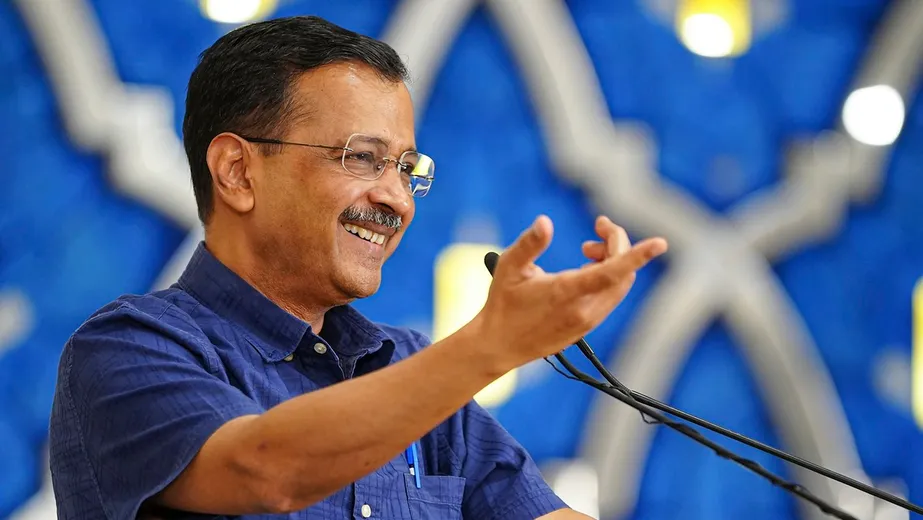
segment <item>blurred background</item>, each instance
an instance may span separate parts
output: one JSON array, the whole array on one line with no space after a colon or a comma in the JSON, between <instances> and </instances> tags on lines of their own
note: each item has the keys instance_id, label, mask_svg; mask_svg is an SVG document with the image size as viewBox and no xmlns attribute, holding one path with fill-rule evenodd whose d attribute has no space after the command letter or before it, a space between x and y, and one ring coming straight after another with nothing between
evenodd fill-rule
<instances>
[{"instance_id":1,"label":"blurred background","mask_svg":"<svg viewBox=\"0 0 923 520\"><path fill-rule=\"evenodd\" d=\"M478 311L490 282L481 262L484 251L507 246L541 212L553 217L556 239L539 265L553 271L581 265L580 242L592 237L593 216L603 212L627 228L634 239L661 234L672 242L668 257L642 272L628 300L587 339L628 386L693 413L916 501L923 503L923 355L923 293L913 295L923 263L923 0L140 0L0 0L0 356L0 518L39 520L55 518L44 447L59 354L68 336L97 308L124 293L140 293L174 282L201 235L179 134L186 83L200 52L236 25L267 17L312 13L393 44L410 66L418 120L418 145L438 163L437 179L400 248L386 266L380 293L356 305L375 320L413 327L439 340ZM602 519L819 519L817 512L743 469L665 428L644 425L637 413L537 362L510 373L477 397L528 448L556 489L574 507ZM733 448L866 520L902 520L909 514L726 441Z\"/></svg>"}]
</instances>

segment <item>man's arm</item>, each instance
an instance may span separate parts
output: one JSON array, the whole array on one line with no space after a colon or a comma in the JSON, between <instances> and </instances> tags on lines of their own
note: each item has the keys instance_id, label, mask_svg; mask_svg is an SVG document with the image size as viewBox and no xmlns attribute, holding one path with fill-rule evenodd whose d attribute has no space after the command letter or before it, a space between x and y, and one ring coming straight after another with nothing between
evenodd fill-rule
<instances>
[{"instance_id":1,"label":"man's arm","mask_svg":"<svg viewBox=\"0 0 923 520\"><path fill-rule=\"evenodd\" d=\"M504 372L499 363L493 362L474 346L483 337L470 327L386 369L292 399L259 416L244 416L229 422L212 435L189 466L157 499L158 504L176 509L236 514L298 511L323 498L384 464L413 441L456 412L481 388ZM541 517L547 520L589 518L568 508Z\"/></svg>"},{"instance_id":2,"label":"man's arm","mask_svg":"<svg viewBox=\"0 0 923 520\"><path fill-rule=\"evenodd\" d=\"M605 219L602 236L613 257L580 269L552 275L541 272L533 263L552 241L551 221L541 217L510 247L497 264L487 304L478 317L455 334L390 367L287 401L259 416L243 416L228 422L212 434L186 469L155 500L156 504L186 511L231 514L296 511L309 506L380 467L471 400L475 393L508 370L560 350L599 324L624 297L633 282L635 271L667 249L662 239L650 240L631 248L624 231Z\"/></svg>"},{"instance_id":3,"label":"man's arm","mask_svg":"<svg viewBox=\"0 0 923 520\"><path fill-rule=\"evenodd\" d=\"M396 364L376 372L291 399L262 414L239 417L219 428L207 441L185 471L155 499L158 505L188 511L228 514L283 513L303 509L380 467L467 403L474 394L508 369L504 364L483 355L484 336L470 327Z\"/></svg>"}]
</instances>

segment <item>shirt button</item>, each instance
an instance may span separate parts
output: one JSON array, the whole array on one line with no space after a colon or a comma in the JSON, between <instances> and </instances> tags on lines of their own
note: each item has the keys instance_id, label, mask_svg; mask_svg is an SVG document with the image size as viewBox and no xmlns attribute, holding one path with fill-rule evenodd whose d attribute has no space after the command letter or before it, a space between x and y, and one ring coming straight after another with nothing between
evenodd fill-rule
<instances>
[{"instance_id":1,"label":"shirt button","mask_svg":"<svg viewBox=\"0 0 923 520\"><path fill-rule=\"evenodd\" d=\"M289 354L283 358L284 360L284 361L288 362L292 361L294 357L293 354Z\"/></svg>"},{"instance_id":2,"label":"shirt button","mask_svg":"<svg viewBox=\"0 0 923 520\"><path fill-rule=\"evenodd\" d=\"M327 351L327 347L325 344L321 343L315 343L314 348L315 352L322 355L326 353Z\"/></svg>"},{"instance_id":3,"label":"shirt button","mask_svg":"<svg viewBox=\"0 0 923 520\"><path fill-rule=\"evenodd\" d=\"M372 513L371 507L367 504L365 504L361 506L361 514L363 518L367 518L371 517Z\"/></svg>"}]
</instances>

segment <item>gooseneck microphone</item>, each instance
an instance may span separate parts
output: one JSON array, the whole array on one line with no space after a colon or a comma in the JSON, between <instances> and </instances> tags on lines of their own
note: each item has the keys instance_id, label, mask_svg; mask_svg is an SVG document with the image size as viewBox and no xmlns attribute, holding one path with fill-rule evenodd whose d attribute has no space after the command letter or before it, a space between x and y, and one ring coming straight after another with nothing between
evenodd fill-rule
<instances>
[{"instance_id":1,"label":"gooseneck microphone","mask_svg":"<svg viewBox=\"0 0 923 520\"><path fill-rule=\"evenodd\" d=\"M843 520L856 520L853 516L827 503L814 495L801 485L786 480L764 468L754 461L741 457L701 435L698 431L685 424L673 420L656 410L661 411L757 449L791 463L913 512L923 514L923 508L902 498L851 478L825 467L798 457L675 408L629 388L616 379L597 356L584 338L580 338L575 344L583 355L588 359L606 381L601 381L581 371L566 359L563 351L553 356L569 374L564 372L548 358L543 358L557 371L566 377L585 384L603 392L640 412L646 423L664 425L713 450L718 456L728 459L765 478L775 485L815 505L824 513ZM492 277L500 256L495 251L485 254L484 262Z\"/></svg>"}]
</instances>

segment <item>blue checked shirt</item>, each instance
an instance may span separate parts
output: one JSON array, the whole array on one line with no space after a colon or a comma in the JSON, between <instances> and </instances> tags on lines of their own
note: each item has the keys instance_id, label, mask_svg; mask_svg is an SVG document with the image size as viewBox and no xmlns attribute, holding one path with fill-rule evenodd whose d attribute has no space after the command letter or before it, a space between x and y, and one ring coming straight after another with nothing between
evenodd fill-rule
<instances>
[{"instance_id":1,"label":"blue checked shirt","mask_svg":"<svg viewBox=\"0 0 923 520\"><path fill-rule=\"evenodd\" d=\"M120 520L148 516L141 504L176 479L209 437L224 423L242 415L259 414L288 399L376 370L405 358L429 344L425 337L411 330L374 324L347 305L327 313L322 337L312 332L310 326L279 308L218 261L201 244L179 282L167 290L142 296L125 296L98 311L69 340L62 355L50 427L51 467L59 519ZM532 519L566 506L548 487L527 452L489 415L473 401L421 439L423 476L418 490L402 453L372 473L305 510L291 515L248 516L243 518L346 519ZM158 511L156 518L217 518L213 516Z\"/></svg>"}]
</instances>

